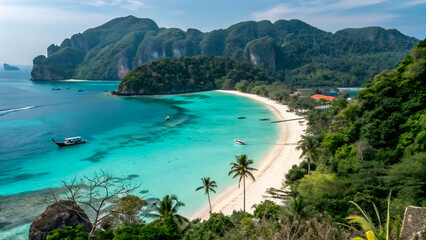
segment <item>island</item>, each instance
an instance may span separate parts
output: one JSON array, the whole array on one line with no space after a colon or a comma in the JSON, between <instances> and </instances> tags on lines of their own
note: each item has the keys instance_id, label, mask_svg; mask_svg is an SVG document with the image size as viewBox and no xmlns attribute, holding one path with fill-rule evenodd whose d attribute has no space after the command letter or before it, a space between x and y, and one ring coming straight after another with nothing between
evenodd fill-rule
<instances>
[{"instance_id":1,"label":"island","mask_svg":"<svg viewBox=\"0 0 426 240\"><path fill-rule=\"evenodd\" d=\"M243 81L247 84L262 83L269 83L273 81L267 70L251 63L234 60L230 58L214 56L195 56L191 57L171 58L164 58L141 65L124 77L116 91L112 92L113 95L146 95L169 94L183 93L224 89L232 90L237 82Z\"/></svg>"},{"instance_id":2,"label":"island","mask_svg":"<svg viewBox=\"0 0 426 240\"><path fill-rule=\"evenodd\" d=\"M3 66L5 71L19 71L20 69L18 67L9 65L10 64L4 63Z\"/></svg>"},{"instance_id":3,"label":"island","mask_svg":"<svg viewBox=\"0 0 426 240\"><path fill-rule=\"evenodd\" d=\"M121 80L131 71L140 65L157 59L199 55L228 57L236 60L249 62L272 72L288 85L308 87L332 86L360 86L366 80L383 71L388 71L397 66L399 62L419 40L405 35L394 29L385 29L378 27L369 27L354 29L345 29L332 33L324 31L299 20L255 21L240 22L226 28L205 32L190 28L185 31L177 28L161 28L151 19L129 16L114 19L102 25L74 35L66 39L59 45L50 45L47 49L47 56L41 55L33 58L32 80L55 80L78 79L103 80Z\"/></svg>"}]
</instances>

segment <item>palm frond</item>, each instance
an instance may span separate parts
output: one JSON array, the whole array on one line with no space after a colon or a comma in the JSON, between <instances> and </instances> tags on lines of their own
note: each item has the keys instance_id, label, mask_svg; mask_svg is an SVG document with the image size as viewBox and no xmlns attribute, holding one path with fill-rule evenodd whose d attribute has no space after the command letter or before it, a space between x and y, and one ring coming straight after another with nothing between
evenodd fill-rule
<instances>
[{"instance_id":1,"label":"palm frond","mask_svg":"<svg viewBox=\"0 0 426 240\"><path fill-rule=\"evenodd\" d=\"M253 168L248 167L247 169L246 167L246 170L253 171L257 171L259 169Z\"/></svg>"},{"instance_id":2,"label":"palm frond","mask_svg":"<svg viewBox=\"0 0 426 240\"><path fill-rule=\"evenodd\" d=\"M382 230L382 226L381 228L382 225L379 212L376 205L372 202L373 207L377 217L379 224L380 230Z\"/></svg>"},{"instance_id":3,"label":"palm frond","mask_svg":"<svg viewBox=\"0 0 426 240\"><path fill-rule=\"evenodd\" d=\"M251 172L246 172L247 175L254 181L255 181L255 178Z\"/></svg>"},{"instance_id":4,"label":"palm frond","mask_svg":"<svg viewBox=\"0 0 426 240\"><path fill-rule=\"evenodd\" d=\"M364 218L372 228L367 230L373 230L373 232L377 232L375 230L374 224L371 219L369 215L356 203L352 201L348 201L352 204L356 206L363 216Z\"/></svg>"},{"instance_id":5,"label":"palm frond","mask_svg":"<svg viewBox=\"0 0 426 240\"><path fill-rule=\"evenodd\" d=\"M388 196L387 203L387 209L386 226L386 240L389 240L389 232L390 216L390 201L392 190L393 189L391 189Z\"/></svg>"},{"instance_id":6,"label":"palm frond","mask_svg":"<svg viewBox=\"0 0 426 240\"><path fill-rule=\"evenodd\" d=\"M351 215L345 218L350 222L348 223L355 223L359 225L365 231L373 231L375 230L374 225L371 225L371 224L368 220L361 216L355 215Z\"/></svg>"}]
</instances>

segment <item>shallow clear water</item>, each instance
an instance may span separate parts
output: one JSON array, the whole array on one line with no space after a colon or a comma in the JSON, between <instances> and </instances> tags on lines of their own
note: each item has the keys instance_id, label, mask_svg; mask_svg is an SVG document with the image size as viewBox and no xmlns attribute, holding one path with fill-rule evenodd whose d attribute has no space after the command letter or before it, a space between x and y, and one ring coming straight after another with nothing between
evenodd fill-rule
<instances>
[{"instance_id":1,"label":"shallow clear water","mask_svg":"<svg viewBox=\"0 0 426 240\"><path fill-rule=\"evenodd\" d=\"M189 216L206 204L206 198L201 191L195 193L195 188L201 185L200 177L210 177L217 181L219 193L237 182L226 175L230 168L229 163L235 160L235 155L246 154L258 165L260 160L273 145L278 136L277 125L259 121L262 117L274 119L273 113L262 105L252 100L236 96L215 92L207 92L180 95L153 97L112 97L107 95L109 91L116 89L118 82L36 82L28 81L30 68L17 72L0 71L0 206L3 199L10 199L32 201L32 194L50 187L61 187L61 179L70 179L76 176L91 175L100 170L107 171L115 177L128 180L142 186L134 193L146 198L160 198L166 194L176 194L186 205L180 213ZM26 233L25 226L9 230L12 225L4 211L0 209L0 238L4 238L13 231ZM60 140L73 136L82 136L89 141L85 144L59 149L50 139ZM246 141L248 145L237 145L232 142L236 138ZM29 221L14 218L23 224ZM236 119L243 114L247 119ZM163 120L169 114L171 121ZM21 192L31 192L23 197ZM51 90L59 86L62 90Z\"/></svg>"}]
</instances>

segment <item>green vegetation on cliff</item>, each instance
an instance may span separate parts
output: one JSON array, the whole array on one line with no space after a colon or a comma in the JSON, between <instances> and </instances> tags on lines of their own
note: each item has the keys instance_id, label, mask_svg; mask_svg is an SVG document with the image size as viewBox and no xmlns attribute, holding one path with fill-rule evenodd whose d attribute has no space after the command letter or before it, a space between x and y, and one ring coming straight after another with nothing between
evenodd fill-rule
<instances>
[{"instance_id":1,"label":"green vegetation on cliff","mask_svg":"<svg viewBox=\"0 0 426 240\"><path fill-rule=\"evenodd\" d=\"M169 58L164 58L141 65L127 75L121 82L118 88L118 93L123 95L146 94L163 94L202 91L221 89L233 89L236 81L243 79L249 82L271 82L266 70L247 62L242 62L223 57L209 56L195 56L193 57L184 57L171 59Z\"/></svg>"},{"instance_id":2,"label":"green vegetation on cliff","mask_svg":"<svg viewBox=\"0 0 426 240\"><path fill-rule=\"evenodd\" d=\"M71 78L79 79L110 80L122 79L127 73L141 64L161 58L172 58L185 56L206 55L222 56L249 62L263 67L274 73L278 80L293 86L358 86L381 71L393 69L416 43L417 39L405 36L396 30L387 30L377 27L370 27L358 29L344 29L333 34L318 29L298 20L279 20L273 23L269 21L254 22L254 21L241 22L224 29L203 33L195 29L182 30L174 28L159 28L154 21L130 16L114 19L101 26L93 28L64 40L59 46L49 45L47 57L39 56L35 58L32 76L33 80L55 80Z\"/></svg>"},{"instance_id":3,"label":"green vegetation on cliff","mask_svg":"<svg viewBox=\"0 0 426 240\"><path fill-rule=\"evenodd\" d=\"M347 202L352 200L358 203L363 208L373 212L371 201L379 204L379 209L385 210L387 196L392 187L391 215L402 215L404 208L409 205L426 206L426 137L426 40L418 43L409 55L393 71L381 73L366 84L367 88L361 91L353 102L348 102L342 98L337 98L333 100L329 109L325 110L316 109L309 112L309 129L317 143L318 155L310 160L316 162L317 168L308 175L304 168L295 168L287 178L293 193L303 197L307 203L313 206L319 211L326 211L337 220L341 221L356 209ZM294 174L299 170L306 172L304 176Z\"/></svg>"}]
</instances>

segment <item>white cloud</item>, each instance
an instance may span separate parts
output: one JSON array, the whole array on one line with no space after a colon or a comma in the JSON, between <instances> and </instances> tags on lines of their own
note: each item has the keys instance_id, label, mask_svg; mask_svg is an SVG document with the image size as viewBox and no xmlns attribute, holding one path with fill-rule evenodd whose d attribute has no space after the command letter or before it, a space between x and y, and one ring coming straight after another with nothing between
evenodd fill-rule
<instances>
[{"instance_id":1,"label":"white cloud","mask_svg":"<svg viewBox=\"0 0 426 240\"><path fill-rule=\"evenodd\" d=\"M115 6L119 5L122 1L123 0L112 0L108 1L102 0L92 0L88 2L86 2L86 4L94 6Z\"/></svg>"},{"instance_id":2,"label":"white cloud","mask_svg":"<svg viewBox=\"0 0 426 240\"><path fill-rule=\"evenodd\" d=\"M127 3L123 4L122 7L129 10L134 11L136 11L142 8L146 8L147 6L146 4L140 1L136 0L127 0Z\"/></svg>"},{"instance_id":3,"label":"white cloud","mask_svg":"<svg viewBox=\"0 0 426 240\"><path fill-rule=\"evenodd\" d=\"M92 6L102 7L106 7L117 6L121 8L133 11L136 11L142 8L145 8L149 6L145 3L139 0L92 0L88 2L85 3Z\"/></svg>"},{"instance_id":4,"label":"white cloud","mask_svg":"<svg viewBox=\"0 0 426 240\"><path fill-rule=\"evenodd\" d=\"M11 62L19 64L30 64L35 56L42 54L46 54L46 49L51 43L60 44L64 38L70 37L74 34L99 25L114 17L105 14L85 13L61 10L56 8L48 7L0 5L0 40L1 60L7 62Z\"/></svg>"},{"instance_id":5,"label":"white cloud","mask_svg":"<svg viewBox=\"0 0 426 240\"><path fill-rule=\"evenodd\" d=\"M76 23L93 22L93 19L97 19L101 18L103 20L110 18L103 14L91 13L87 13L83 14L80 12L69 11L61 10L56 8L48 7L24 6L0 5L0 18L1 22L6 23L28 23L34 26L37 24L46 24L50 25L52 24L56 25L59 23Z\"/></svg>"},{"instance_id":6,"label":"white cloud","mask_svg":"<svg viewBox=\"0 0 426 240\"><path fill-rule=\"evenodd\" d=\"M322 7L335 10L343 10L356 8L368 6L375 5L386 2L386 0L341 0L333 3L328 6L326 5Z\"/></svg>"},{"instance_id":7,"label":"white cloud","mask_svg":"<svg viewBox=\"0 0 426 240\"><path fill-rule=\"evenodd\" d=\"M403 8L412 7L417 5L426 4L426 0L413 0L411 1L407 1L401 2L401 3L397 5L399 6L394 8Z\"/></svg>"},{"instance_id":8,"label":"white cloud","mask_svg":"<svg viewBox=\"0 0 426 240\"><path fill-rule=\"evenodd\" d=\"M283 4L279 4L279 5L265 11L262 11L254 12L253 15L256 20L261 20L265 19L272 20L276 20L294 13L300 9L298 8L293 8L289 6Z\"/></svg>"},{"instance_id":9,"label":"white cloud","mask_svg":"<svg viewBox=\"0 0 426 240\"><path fill-rule=\"evenodd\" d=\"M384 12L375 12L372 14L371 8L375 5L382 7L380 4L384 4L389 0L345 0L315 1L305 0L303 1L292 2L291 4L279 4L269 9L252 13L255 20L263 20L265 19L273 21L280 19L299 19L320 28L330 31L334 31L342 28L351 27L360 27L365 26L378 25L381 23L393 21L399 17L398 15ZM369 7L370 11L363 9ZM426 0L415 0L418 1L426 1ZM356 9L358 11L350 11Z\"/></svg>"}]
</instances>

